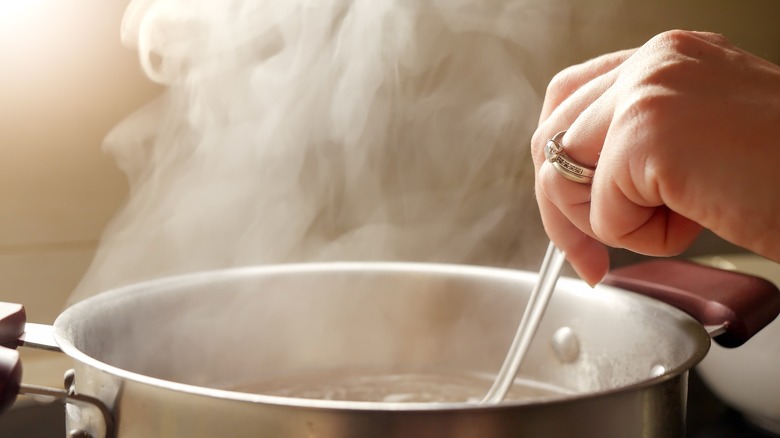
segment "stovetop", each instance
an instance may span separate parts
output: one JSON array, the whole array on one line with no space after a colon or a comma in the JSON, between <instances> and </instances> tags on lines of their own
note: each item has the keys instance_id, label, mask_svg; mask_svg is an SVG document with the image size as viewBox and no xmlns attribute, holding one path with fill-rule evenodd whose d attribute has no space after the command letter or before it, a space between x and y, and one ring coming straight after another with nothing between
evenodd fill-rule
<instances>
[{"instance_id":1,"label":"stovetop","mask_svg":"<svg viewBox=\"0 0 780 438\"><path fill-rule=\"evenodd\" d=\"M690 375L688 410L688 438L778 438L777 434L773 435L758 429L745 421L739 413L727 407L712 394L694 372ZM0 437L49 438L62 438L64 434L64 408L59 402L46 405L31 406L15 408L0 417Z\"/></svg>"}]
</instances>

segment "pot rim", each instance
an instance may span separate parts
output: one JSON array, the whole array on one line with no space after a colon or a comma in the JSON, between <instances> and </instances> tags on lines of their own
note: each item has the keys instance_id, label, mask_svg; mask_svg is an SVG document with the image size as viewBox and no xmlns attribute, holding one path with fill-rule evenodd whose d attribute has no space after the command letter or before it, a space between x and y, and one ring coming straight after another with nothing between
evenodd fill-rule
<instances>
[{"instance_id":1,"label":"pot rim","mask_svg":"<svg viewBox=\"0 0 780 438\"><path fill-rule=\"evenodd\" d=\"M136 294L184 284L261 275L325 272L411 272L475 276L533 281L538 275L534 272L496 267L418 262L314 262L250 266L194 272L159 278L124 286L100 293L75 304L61 313L53 324L55 341L63 352L76 361L114 376L141 384L183 393L227 400L288 407L351 411L406 412L432 412L483 409L495 409L546 406L604 397L654 386L675 378L696 366L706 355L710 346L710 338L705 329L693 317L671 305L627 290L601 284L592 289L606 292L631 295L630 299L644 301L648 304L695 322L697 342L699 347L684 361L660 375L622 386L595 391L521 401L507 401L492 405L466 402L429 403L419 402L379 402L324 400L286 397L227 390L189 384L158 378L127 370L105 363L84 353L71 342L69 332L71 321L81 308L99 306L101 302L111 301L130 294ZM581 280L562 276L558 283L579 288L590 287Z\"/></svg>"}]
</instances>

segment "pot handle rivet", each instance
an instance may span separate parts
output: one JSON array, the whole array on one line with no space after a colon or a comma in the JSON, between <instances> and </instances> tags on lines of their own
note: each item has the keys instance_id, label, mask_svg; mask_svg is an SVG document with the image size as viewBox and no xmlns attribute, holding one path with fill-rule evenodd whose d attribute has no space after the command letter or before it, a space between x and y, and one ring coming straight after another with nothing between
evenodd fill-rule
<instances>
[{"instance_id":1,"label":"pot handle rivet","mask_svg":"<svg viewBox=\"0 0 780 438\"><path fill-rule=\"evenodd\" d=\"M552 347L559 360L564 363L571 363L576 361L580 354L580 346L578 338L574 332L570 327L561 327L554 332L551 342Z\"/></svg>"},{"instance_id":2,"label":"pot handle rivet","mask_svg":"<svg viewBox=\"0 0 780 438\"><path fill-rule=\"evenodd\" d=\"M73 388L74 383L75 385L75 371L74 369L70 369L64 372L64 389L70 392Z\"/></svg>"}]
</instances>

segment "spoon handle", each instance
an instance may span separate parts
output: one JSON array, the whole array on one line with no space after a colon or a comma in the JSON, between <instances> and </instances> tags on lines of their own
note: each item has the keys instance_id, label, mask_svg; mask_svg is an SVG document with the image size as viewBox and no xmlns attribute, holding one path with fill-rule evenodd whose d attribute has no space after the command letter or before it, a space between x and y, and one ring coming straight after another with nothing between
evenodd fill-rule
<instances>
[{"instance_id":1,"label":"spoon handle","mask_svg":"<svg viewBox=\"0 0 780 438\"><path fill-rule=\"evenodd\" d=\"M516 377L516 375L534 336L554 290L565 259L565 253L558 249L551 241L549 245L539 273L538 280L534 287L511 346L502 366L491 388L480 404L494 404L503 401Z\"/></svg>"}]
</instances>

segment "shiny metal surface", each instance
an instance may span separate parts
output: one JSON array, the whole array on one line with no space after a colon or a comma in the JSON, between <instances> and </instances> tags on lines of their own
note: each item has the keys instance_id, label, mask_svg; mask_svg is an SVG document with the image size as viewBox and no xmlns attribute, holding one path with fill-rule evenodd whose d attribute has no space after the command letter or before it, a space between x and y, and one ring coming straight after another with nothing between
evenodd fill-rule
<instances>
[{"instance_id":1,"label":"shiny metal surface","mask_svg":"<svg viewBox=\"0 0 780 438\"><path fill-rule=\"evenodd\" d=\"M516 333L505 359L491 387L482 401L483 404L492 404L499 403L505 399L509 390L513 385L528 348L533 339L554 291L565 261L565 253L550 242L535 284L532 290Z\"/></svg>"},{"instance_id":2,"label":"shiny metal surface","mask_svg":"<svg viewBox=\"0 0 780 438\"><path fill-rule=\"evenodd\" d=\"M547 162L551 163L558 173L571 181L583 184L591 184L595 173L595 169L583 165L570 158L564 151L564 147L561 143L563 137L567 131L559 131L553 138L548 140L544 148L545 157Z\"/></svg>"},{"instance_id":3,"label":"shiny metal surface","mask_svg":"<svg viewBox=\"0 0 780 438\"><path fill-rule=\"evenodd\" d=\"M138 285L98 296L69 309L55 322L55 335L62 350L76 359L76 391L100 398L115 412L119 437L175 436L204 437L230 432L230 436L350 437L453 436L457 437L546 436L679 436L683 435L687 373L706 353L710 340L703 328L686 314L659 302L608 287L591 288L576 280L561 278L520 375L567 388L577 394L532 402L506 402L494 407L464 403L424 404L345 402L283 398L224 390L274 375L335 369L452 370L495 373L501 364L535 280L535 274L499 269L453 266L384 263L308 265L250 268L199 274ZM100 415L87 408L68 406L68 430L82 429L100 437ZM561 360L551 344L556 330L566 326L578 337L579 353L574 361ZM660 365L666 372L651 378Z\"/></svg>"},{"instance_id":4,"label":"shiny metal surface","mask_svg":"<svg viewBox=\"0 0 780 438\"><path fill-rule=\"evenodd\" d=\"M36 385L22 384L19 393L30 396L48 398L52 401L59 401L71 404L71 406L78 405L85 405L92 409L97 409L100 413L102 418L103 426L98 428L102 431L102 436L111 437L115 437L114 417L113 412L107 408L102 401L91 396L77 393L72 388L69 390L62 390L46 387ZM69 435L76 435L75 431Z\"/></svg>"},{"instance_id":5,"label":"shiny metal surface","mask_svg":"<svg viewBox=\"0 0 780 438\"><path fill-rule=\"evenodd\" d=\"M25 323L25 331L19 339L19 345L22 346L57 352L61 351L56 343L52 326L44 324L32 323Z\"/></svg>"}]
</instances>

